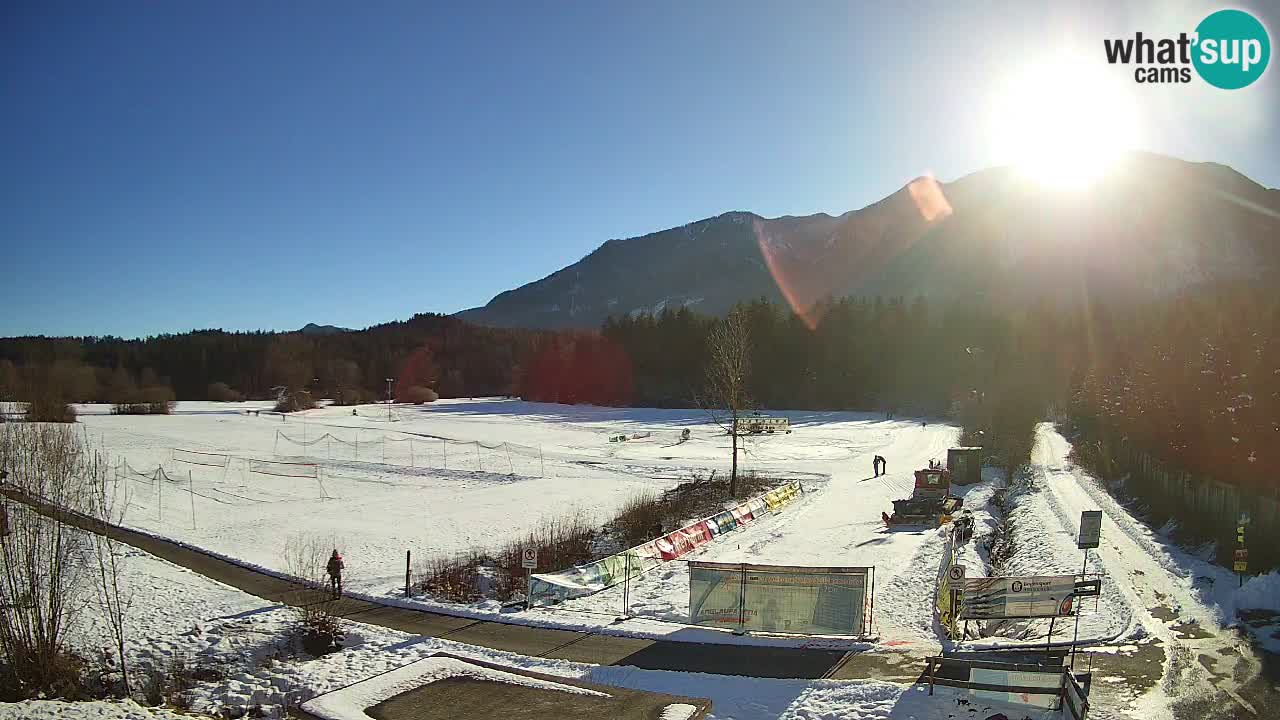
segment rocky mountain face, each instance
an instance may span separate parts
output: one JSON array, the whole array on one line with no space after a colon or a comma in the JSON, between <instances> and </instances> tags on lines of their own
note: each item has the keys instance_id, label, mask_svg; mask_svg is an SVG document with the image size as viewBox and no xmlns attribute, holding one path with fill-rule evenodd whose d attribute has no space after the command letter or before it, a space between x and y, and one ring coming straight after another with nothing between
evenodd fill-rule
<instances>
[{"instance_id":1,"label":"rocky mountain face","mask_svg":"<svg viewBox=\"0 0 1280 720\"><path fill-rule=\"evenodd\" d=\"M598 327L607 316L687 307L704 313L722 313L739 301L760 297L789 303L799 314L814 317L814 306L826 298L850 295L946 298L974 294L1013 304L1042 300L1067 302L1102 296L1119 298L1171 293L1194 284L1226 278L1261 283L1280 278L1280 190L1266 189L1226 166L1135 153L1098 181L1083 189L1056 189L1007 168L986 169L947 184L921 177L871 206L841 215L765 218L746 212L733 212L629 240L610 240L578 262L537 281L500 294L484 306L459 313L466 320L489 325L539 328Z\"/></svg>"}]
</instances>

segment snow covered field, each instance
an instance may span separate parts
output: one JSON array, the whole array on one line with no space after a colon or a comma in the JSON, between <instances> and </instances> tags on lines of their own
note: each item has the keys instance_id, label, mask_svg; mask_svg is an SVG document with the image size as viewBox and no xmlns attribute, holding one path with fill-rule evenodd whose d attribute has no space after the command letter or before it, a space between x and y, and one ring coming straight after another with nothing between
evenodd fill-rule
<instances>
[{"instance_id":1,"label":"snow covered field","mask_svg":"<svg viewBox=\"0 0 1280 720\"><path fill-rule=\"evenodd\" d=\"M697 411L575 407L479 399L394 408L395 422L387 422L385 407L323 408L282 420L275 414L245 415L258 404L182 403L170 417L116 417L94 407L80 408L89 441L143 473L161 464L176 483L159 482L123 470L118 492L129 501L125 524L268 568L281 569L281 547L297 533L340 537L355 589L392 602L402 579L404 549L422 554L493 545L567 507L580 507L602 519L637 490L668 488L694 472L727 469L727 438ZM594 666L526 657L352 623L345 651L327 658L270 663L291 613L133 550L128 582L141 591L141 611L131 616L130 655L155 664L177 656L230 668L227 679L198 687L196 710L294 703L440 651L598 683L713 698L717 718L946 717L949 702L926 701L918 689L887 683L755 679ZM1104 512L1102 546L1090 554L1089 571L1103 576L1103 596L1084 602L1079 634L1103 651L1123 655L1157 643L1165 656L1162 683L1130 692L1123 677L1101 687L1111 707L1097 707L1094 716L1166 717L1180 699L1224 691L1229 703L1250 704L1231 689L1258 668L1234 614L1240 608L1280 609L1280 575L1260 576L1238 591L1233 574L1173 545L1140 522L1067 459L1071 445L1048 423L1038 426L1029 485L1006 502L1015 548L1004 571L1028 575L1079 572L1081 555L1074 544L1080 510ZM788 413L795 432L750 441L743 461L746 469L803 480L807 493L796 503L696 550L687 559L876 567L875 626L880 649L920 657L945 644L932 621L934 582L944 545L939 529L887 531L879 520L892 499L910 494L911 471L943 457L958 433L955 427L858 413ZM624 634L766 644L823 644L824 640L747 636L684 627L689 579L683 562L675 560L652 571L631 586L632 622L613 623L621 608L621 587L548 609L506 614L503 619ZM988 469L981 484L958 489L977 517L978 533L958 554L974 576L992 572L985 542L1001 518L989 502L1005 480ZM250 459L316 463L321 479L251 473ZM1047 622L1037 621L969 645L1043 643ZM174 461L174 447L231 456L227 469ZM15 715L13 706L0 706L0 717L59 717L57 706L28 704ZM98 703L100 717L144 717L136 707ZM869 459L877 453L889 458L889 475L873 478ZM498 611L482 604L451 610L482 615ZM1071 628L1059 625L1055 640L1066 641ZM619 433L636 439L609 442Z\"/></svg>"},{"instance_id":2,"label":"snow covered field","mask_svg":"<svg viewBox=\"0 0 1280 720\"><path fill-rule=\"evenodd\" d=\"M475 400L395 407L388 423L385 406L331 407L287 416L244 413L264 404L179 403L174 416L112 416L90 405L80 409L90 440L124 463L117 492L127 501L125 524L267 568L282 570L281 550L291 538L303 533L335 538L344 551L351 589L372 595L389 596L402 586L405 549L420 557L497 544L568 508L581 508L601 521L637 491L668 488L696 473L727 472L730 439L700 411L575 407L508 400ZM892 499L911 494L912 471L942 458L957 439L955 427L849 412L787 412L794 432L749 439L740 463L748 471L803 480L807 492L799 504L714 542L694 556L709 560L876 566L876 630L886 638L924 643L933 638L930 601L940 545L937 530L887 531L879 518ZM679 561L652 572L633 589L633 614L681 623L687 611L687 574ZM608 624L621 606L619 588L542 614L549 623L572 626ZM293 472L299 467L261 465L252 459L315 463L321 478L276 476L250 470ZM197 462L221 462L216 453L232 457L228 468L175 461L174 448L215 454L214 458L186 455ZM889 474L873 478L870 458L879 453L889 460ZM146 477L160 463L172 482ZM649 624L647 631L663 635L670 630ZM692 431L689 441L679 441L683 429ZM636 439L609 442L620 433Z\"/></svg>"}]
</instances>

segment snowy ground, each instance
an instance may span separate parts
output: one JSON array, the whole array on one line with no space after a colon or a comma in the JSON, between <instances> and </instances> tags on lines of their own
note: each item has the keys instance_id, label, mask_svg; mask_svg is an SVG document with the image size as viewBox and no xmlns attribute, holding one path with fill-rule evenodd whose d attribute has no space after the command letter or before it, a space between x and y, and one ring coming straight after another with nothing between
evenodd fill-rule
<instances>
[{"instance_id":1,"label":"snowy ground","mask_svg":"<svg viewBox=\"0 0 1280 720\"><path fill-rule=\"evenodd\" d=\"M724 562L875 567L874 634L896 645L937 646L932 620L933 584L942 548L940 529L888 530L881 521L881 510L892 510L891 499L910 496L913 483L911 471L926 466L930 459L945 459L947 448L955 445L957 431L949 426L874 422L872 426L891 425L889 437L868 436L873 445L861 454L880 454L894 460L893 470L878 478L868 471L867 463L838 463L790 461L789 466L814 471L827 470L830 480L806 483L806 494L800 503L764 520L749 525L690 554L687 559ZM640 578L630 589L631 613L648 618L683 621L688 614L689 575L686 564L675 561ZM616 586L596 595L565 603L565 612L580 611L604 615L620 613L624 588ZM836 432L850 433L852 429L844 426Z\"/></svg>"},{"instance_id":2,"label":"snowy ground","mask_svg":"<svg viewBox=\"0 0 1280 720\"><path fill-rule=\"evenodd\" d=\"M269 716L280 716L285 708L441 652L599 684L711 699L714 705L712 717L724 720L915 718L919 720L944 720L958 711L957 699L965 699L984 717L1000 710L1011 717L1051 717L1013 706L970 698L963 693L942 688L931 699L921 687L871 681L773 680L590 665L528 657L346 621L346 647L340 652L318 659L288 652L284 641L293 618L292 612L132 549L125 565L126 586L134 591L127 629L131 662L138 674L148 663L166 666L170 658L181 658L190 666L218 668L224 677L196 685L189 695L192 711L216 717L257 707ZM77 720L171 720L188 716L126 702L65 703L51 700L0 705L0 720L70 718ZM106 642L92 622L78 629L76 642Z\"/></svg>"},{"instance_id":3,"label":"snowy ground","mask_svg":"<svg viewBox=\"0 0 1280 720\"><path fill-rule=\"evenodd\" d=\"M1173 706L1183 701L1225 695L1221 701L1256 715L1258 710L1234 691L1235 682L1257 675L1259 662L1247 639L1229 628L1239 627L1236 611L1252 607L1280 610L1280 575L1259 576L1238 589L1235 574L1181 549L1138 521L1085 473L1069 462L1070 443L1048 422L1037 426L1032 469L1039 492L1034 494L1040 528L1027 538L1031 547L1020 559L1035 567L1073 572L1061 559L1068 546L1073 546L1081 510L1103 511L1102 545L1090 553L1089 570L1102 573L1104 593L1099 609L1092 615L1086 608L1081 624L1091 632L1139 643L1158 641L1166 655L1164 678L1157 688L1131 700L1127 709L1137 717L1171 717ZM1134 645L1121 645L1122 652Z\"/></svg>"},{"instance_id":4,"label":"snowy ground","mask_svg":"<svg viewBox=\"0 0 1280 720\"><path fill-rule=\"evenodd\" d=\"M129 501L125 524L269 568L282 569L281 547L299 533L338 537L355 590L391 603L401 583L405 548L420 556L497 544L570 506L603 519L635 492L669 487L692 474L727 469L727 438L698 411L574 407L482 399L395 408L389 423L385 407L324 408L289 417L244 414L260 404L182 403L171 417L112 417L101 408L82 407L82 422L91 442L145 474L162 463L173 484L124 471L118 493ZM1074 541L1081 510L1103 510L1103 544L1090 554L1088 570L1103 577L1103 596L1081 603L1080 636L1117 658L1157 646L1165 659L1161 682L1131 692L1124 677L1103 681L1109 710L1140 717L1166 717L1194 696L1253 710L1233 683L1256 673L1258 662L1236 616L1241 609L1280 611L1280 575L1257 578L1238 591L1233 574L1179 548L1145 526L1067 460L1070 445L1051 425L1038 426L1029 487L1008 496L1014 548L1004 572L1034 575L1079 572L1082 556ZM713 698L718 718L829 717L935 717L910 688L877 682L787 681L699 676L526 658L364 626L353 626L348 650L331 658L268 663L289 613L144 556L135 569L140 587L166 587L164 604L139 620L133 652L158 660L174 655L216 660L238 670L225 682L202 690L202 708L293 702L441 651L607 684ZM793 412L793 434L763 437L748 444L743 465L764 474L802 479L807 493L783 511L721 537L690 555L691 559L822 565L875 565L875 628L882 649L922 656L943 644L932 618L934 580L944 546L938 529L886 531L879 514L911 489L911 471L943 457L958 433L953 426L862 414ZM683 626L689 582L683 561L654 569L630 588L632 622L613 623L622 606L621 588L529 613L502 613L490 604L447 608L456 612L611 633L764 644L830 644L835 641L734 635ZM1005 480L988 470L982 484L960 489L977 518L977 535L958 552L973 576L993 572L986 544L1001 518L988 502ZM992 629L969 646L1044 642L1046 621ZM321 480L251 473L253 459L315 463ZM176 462L173 448L226 454L233 459L227 469ZM889 458L890 474L872 478L870 459L876 453ZM1255 642L1276 642L1273 626L1260 626ZM104 717L126 717L131 708L110 707ZM1054 641L1066 641L1072 628L1058 625ZM623 444L609 441L617 433L634 437Z\"/></svg>"},{"instance_id":5,"label":"snowy ground","mask_svg":"<svg viewBox=\"0 0 1280 720\"><path fill-rule=\"evenodd\" d=\"M701 411L575 407L504 400L441 401L427 406L396 406L388 423L385 406L323 408L290 416L245 414L266 404L180 403L172 417L110 416L103 407L83 406L80 414L91 441L124 463L118 492L127 502L125 524L271 569L282 570L281 548L302 533L335 538L344 551L351 590L388 598L402 586L405 549L420 557L497 544L572 506L603 520L636 491L666 489L694 473L728 470L728 439ZM911 494L912 471L944 457L958 434L953 426L850 412L788 412L794 432L749 439L741 463L748 471L803 480L807 492L801 503L716 541L694 556L706 560L876 566L876 633L902 644L934 642L930 606L940 544L937 530L886 531L879 516L897 498ZM651 621L683 622L687 611L687 573L678 561L651 573L632 589L633 613ZM569 627L597 627L611 623L621 606L620 589L537 614L543 622ZM254 459L315 463L321 479L252 473ZM174 448L230 455L226 469L175 461ZM640 620L631 630L643 634L667 635L677 628ZM870 459L878 453L888 459L889 474L873 478ZM162 464L172 483L145 476ZM636 438L621 443L608 441L616 433ZM298 466L266 467L269 471L294 472ZM498 609L482 605L464 610L481 613Z\"/></svg>"}]
</instances>

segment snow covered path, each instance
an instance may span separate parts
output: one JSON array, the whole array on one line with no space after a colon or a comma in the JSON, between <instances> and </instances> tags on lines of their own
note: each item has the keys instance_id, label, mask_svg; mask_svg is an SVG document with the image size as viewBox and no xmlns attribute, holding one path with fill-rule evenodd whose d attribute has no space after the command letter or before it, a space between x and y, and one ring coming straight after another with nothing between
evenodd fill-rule
<instances>
[{"instance_id":1,"label":"snow covered path","mask_svg":"<svg viewBox=\"0 0 1280 720\"><path fill-rule=\"evenodd\" d=\"M1246 641L1225 626L1233 623L1231 598L1236 586L1235 576L1226 569L1200 560L1162 540L1099 487L1094 479L1069 463L1070 443L1048 422L1036 427L1036 441L1032 456L1034 472L1042 479L1053 503L1062 509L1058 515L1064 532L1074 535L1082 510L1103 510L1102 545L1091 553L1090 571L1103 570L1105 585L1118 589L1130 614L1129 630L1139 626L1162 644L1165 654L1164 677L1159 687L1138 698L1131 698L1130 712L1145 717L1169 717L1179 702L1225 696L1218 704L1236 705L1251 716L1259 711L1237 693L1238 682L1258 674L1259 666Z\"/></svg>"}]
</instances>

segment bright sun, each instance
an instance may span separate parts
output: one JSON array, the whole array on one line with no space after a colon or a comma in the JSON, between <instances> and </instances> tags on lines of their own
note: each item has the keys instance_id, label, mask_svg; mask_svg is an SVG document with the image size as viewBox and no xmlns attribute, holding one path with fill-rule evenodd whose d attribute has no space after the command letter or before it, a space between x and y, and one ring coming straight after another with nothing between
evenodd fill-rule
<instances>
[{"instance_id":1,"label":"bright sun","mask_svg":"<svg viewBox=\"0 0 1280 720\"><path fill-rule=\"evenodd\" d=\"M1038 64L1024 67L997 89L989 116L992 149L999 161L1014 165L1029 179L1049 186L1075 188L1086 186L1107 172L1124 151L1133 148L1137 138L1137 114L1132 95L1127 88L1075 53L1065 53Z\"/></svg>"}]
</instances>

